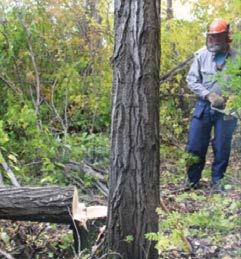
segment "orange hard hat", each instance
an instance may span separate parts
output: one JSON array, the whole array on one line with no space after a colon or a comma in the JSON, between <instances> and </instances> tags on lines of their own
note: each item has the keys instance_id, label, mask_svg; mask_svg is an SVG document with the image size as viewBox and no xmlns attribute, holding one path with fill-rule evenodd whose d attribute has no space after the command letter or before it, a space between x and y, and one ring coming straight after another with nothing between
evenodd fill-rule
<instances>
[{"instance_id":1,"label":"orange hard hat","mask_svg":"<svg viewBox=\"0 0 241 259\"><path fill-rule=\"evenodd\" d=\"M228 32L229 30L229 25L226 21L226 20L219 18L221 19L217 19L212 22L209 28L209 33L213 34L217 33Z\"/></svg>"}]
</instances>

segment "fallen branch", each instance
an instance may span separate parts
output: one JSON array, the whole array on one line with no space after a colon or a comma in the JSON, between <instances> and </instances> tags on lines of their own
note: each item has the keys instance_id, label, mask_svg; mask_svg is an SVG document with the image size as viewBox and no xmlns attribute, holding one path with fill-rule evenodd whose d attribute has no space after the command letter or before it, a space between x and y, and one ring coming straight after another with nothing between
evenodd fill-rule
<instances>
[{"instance_id":1,"label":"fallen branch","mask_svg":"<svg viewBox=\"0 0 241 259\"><path fill-rule=\"evenodd\" d=\"M65 176L69 178L71 180L72 177L71 172L78 172L80 177L86 175L91 176L93 179L93 184L106 198L108 195L107 179L105 175L107 173L98 168L97 168L90 164L85 162L86 163L81 163L73 161L70 161L64 165L64 172ZM81 179L77 179L79 183L80 181L81 183Z\"/></svg>"}]
</instances>

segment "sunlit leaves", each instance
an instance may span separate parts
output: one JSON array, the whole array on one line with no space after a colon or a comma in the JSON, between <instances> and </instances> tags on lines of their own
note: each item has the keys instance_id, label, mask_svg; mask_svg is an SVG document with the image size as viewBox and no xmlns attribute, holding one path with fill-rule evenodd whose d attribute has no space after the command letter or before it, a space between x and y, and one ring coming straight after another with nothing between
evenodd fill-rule
<instances>
[{"instance_id":1,"label":"sunlit leaves","mask_svg":"<svg viewBox=\"0 0 241 259\"><path fill-rule=\"evenodd\" d=\"M9 141L9 139L8 134L4 131L3 122L4 121L0 121L0 144L4 144Z\"/></svg>"}]
</instances>

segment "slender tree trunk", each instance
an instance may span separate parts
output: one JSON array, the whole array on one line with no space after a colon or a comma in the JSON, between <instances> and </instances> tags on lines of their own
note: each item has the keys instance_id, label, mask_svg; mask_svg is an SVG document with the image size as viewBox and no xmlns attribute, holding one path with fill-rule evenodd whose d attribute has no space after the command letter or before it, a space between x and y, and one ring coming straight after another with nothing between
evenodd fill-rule
<instances>
[{"instance_id":1,"label":"slender tree trunk","mask_svg":"<svg viewBox=\"0 0 241 259\"><path fill-rule=\"evenodd\" d=\"M172 0L166 0L167 9L166 13L167 12L166 16L167 14L167 20L172 19L174 17L173 12L173 7Z\"/></svg>"},{"instance_id":2,"label":"slender tree trunk","mask_svg":"<svg viewBox=\"0 0 241 259\"><path fill-rule=\"evenodd\" d=\"M107 244L108 250L118 253L125 259L155 259L158 255L153 243L144 238L146 233L158 231L158 216L155 209L159 206L159 83L160 57L160 0L147 0L129 1L115 0L115 44L113 58L112 124L111 135L112 140L111 153L111 171L109 183L108 218ZM121 258L116 255L111 258Z\"/></svg>"}]
</instances>

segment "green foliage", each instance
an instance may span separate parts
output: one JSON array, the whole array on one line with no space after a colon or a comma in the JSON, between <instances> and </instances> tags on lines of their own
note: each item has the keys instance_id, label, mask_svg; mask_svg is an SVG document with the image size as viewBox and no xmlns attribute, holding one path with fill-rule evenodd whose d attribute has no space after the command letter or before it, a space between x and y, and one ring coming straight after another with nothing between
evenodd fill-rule
<instances>
[{"instance_id":1,"label":"green foliage","mask_svg":"<svg viewBox=\"0 0 241 259\"><path fill-rule=\"evenodd\" d=\"M235 61L227 60L226 70L224 71L219 72L216 77L223 91L223 94L228 97L232 96L231 97L227 104L227 108L231 110L235 110L239 116L241 105L241 87L240 83L241 75L241 56L237 54L237 57ZM240 43L241 41L241 34L239 31L235 36L235 41Z\"/></svg>"},{"instance_id":2,"label":"green foliage","mask_svg":"<svg viewBox=\"0 0 241 259\"><path fill-rule=\"evenodd\" d=\"M4 131L3 122L1 119L0 124L0 143L1 145L4 144L9 141L8 134Z\"/></svg>"},{"instance_id":3,"label":"green foliage","mask_svg":"<svg viewBox=\"0 0 241 259\"><path fill-rule=\"evenodd\" d=\"M192 12L195 18L196 17L200 22L204 20L204 23L208 24L213 21L214 18L222 17L222 18L226 19L230 22L231 26L239 16L240 18L241 10L241 4L239 0L223 0L215 1L203 0L199 0L201 1L197 1L193 2L192 7Z\"/></svg>"},{"instance_id":4,"label":"green foliage","mask_svg":"<svg viewBox=\"0 0 241 259\"><path fill-rule=\"evenodd\" d=\"M199 195L195 193L185 193L180 195L176 196L176 202L180 203L193 201L192 202L196 203L196 207L194 212L180 212L174 211L167 213L161 209L156 210L162 219L160 223L160 233L150 233L146 234L146 238L157 242L156 248L161 251L169 249L182 249L187 252L187 245L184 241L184 236L200 238L210 237L210 233L212 233L212 242L217 244L221 241L220 236L237 228L237 221L241 203L233 203L231 198L218 195L214 195L212 199L208 199L203 195Z\"/></svg>"},{"instance_id":5,"label":"green foliage","mask_svg":"<svg viewBox=\"0 0 241 259\"><path fill-rule=\"evenodd\" d=\"M160 111L160 116L161 134L162 140L168 143L173 142L173 139L183 140L187 133L188 124L188 120L180 120L180 118L187 118L190 114L190 110L194 100L189 95L190 93L186 86L185 77L186 69L168 81L161 84L160 93L161 102ZM170 20L163 20L161 26L161 69L160 74L162 76L186 59L205 44L205 39L201 33L200 35L201 25L195 21L191 21L193 22L181 20L172 19Z\"/></svg>"},{"instance_id":6,"label":"green foliage","mask_svg":"<svg viewBox=\"0 0 241 259\"><path fill-rule=\"evenodd\" d=\"M25 184L36 184L39 180L40 184L67 183L61 172L63 163L70 160L79 161L83 159L92 160L95 164L103 158L102 165L106 166L109 145L106 141L106 137L93 136L92 132L106 132L110 124L110 94L112 72L109 62L112 50L112 38L109 33L112 24L113 14L106 15L110 8L106 1L100 1L97 6L89 4L68 3L64 1L30 1L26 0L23 5L15 5L13 0L0 7L1 16L0 25L0 47L1 87L0 100L2 104L0 110L1 119L0 126L0 143L6 157L12 152L17 153L19 171L17 177L22 179ZM104 141L106 147L101 147Z\"/></svg>"},{"instance_id":7,"label":"green foliage","mask_svg":"<svg viewBox=\"0 0 241 259\"><path fill-rule=\"evenodd\" d=\"M128 235L127 237L126 235L125 241L128 243L130 243L134 241L134 239L133 235Z\"/></svg>"},{"instance_id":8,"label":"green foliage","mask_svg":"<svg viewBox=\"0 0 241 259\"><path fill-rule=\"evenodd\" d=\"M161 30L161 47L162 45L161 54L161 75L165 74L168 71L191 55L205 44L205 39L200 32L202 28L200 23L195 21L190 21L171 19L173 20L167 20L162 21ZM180 81L180 78L177 78L177 81Z\"/></svg>"},{"instance_id":9,"label":"green foliage","mask_svg":"<svg viewBox=\"0 0 241 259\"><path fill-rule=\"evenodd\" d=\"M41 94L44 101L41 106L41 120L48 125L52 121L55 123L51 126L61 130L61 120L68 119L69 123L69 127L76 129L80 128L86 130L92 128L100 130L109 126L110 103L111 71L109 64L111 45L107 46L101 43L102 40L109 41L108 36L104 34L107 25L104 24L106 17L98 18L103 20L103 24L95 22L95 18L90 14L86 13L83 6L74 6L76 12L78 12L82 18L88 20L91 25L87 26L85 32L76 19L76 14L70 9L67 3L59 3L52 9L49 3L42 4L29 1L27 9L19 7L3 10L4 14L4 21L0 26L0 36L1 40L0 47L1 55L0 64L4 78L9 78L10 82L15 89L23 96L22 100L27 99L32 102L35 107L34 100L37 96L37 75L34 66L33 57L41 82ZM93 33L97 25L102 32L97 35ZM85 37L85 33L88 33L89 39ZM104 2L103 4L100 10L104 9ZM92 45L88 44L91 39ZM58 120L54 119L58 115ZM31 52L30 44L32 48Z\"/></svg>"},{"instance_id":10,"label":"green foliage","mask_svg":"<svg viewBox=\"0 0 241 259\"><path fill-rule=\"evenodd\" d=\"M63 249L67 249L72 245L73 241L73 237L71 232L69 233L68 233L64 235L63 236L61 242L63 243L59 246Z\"/></svg>"}]
</instances>

